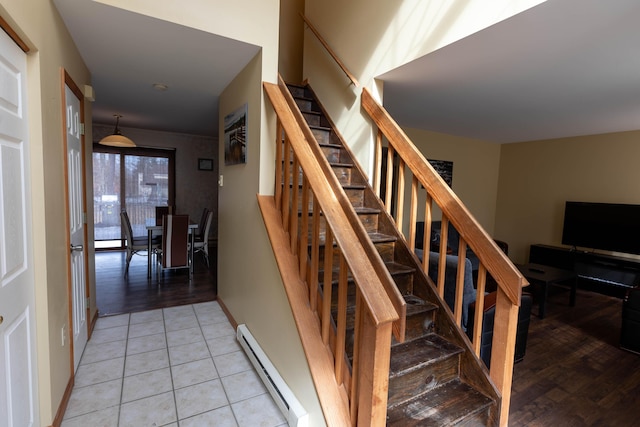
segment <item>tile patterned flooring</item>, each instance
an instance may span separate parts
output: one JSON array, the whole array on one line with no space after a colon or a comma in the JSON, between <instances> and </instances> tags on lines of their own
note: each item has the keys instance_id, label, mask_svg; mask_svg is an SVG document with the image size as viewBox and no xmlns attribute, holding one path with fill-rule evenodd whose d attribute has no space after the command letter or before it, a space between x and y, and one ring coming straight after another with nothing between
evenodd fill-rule
<instances>
[{"instance_id":1,"label":"tile patterned flooring","mask_svg":"<svg viewBox=\"0 0 640 427\"><path fill-rule=\"evenodd\" d=\"M75 383L61 427L95 427L156 426L185 427L204 426L267 427L286 426L286 420L273 401L236 339L234 330L217 302L209 302L99 318L91 338L86 347L76 374Z\"/></svg>"}]
</instances>

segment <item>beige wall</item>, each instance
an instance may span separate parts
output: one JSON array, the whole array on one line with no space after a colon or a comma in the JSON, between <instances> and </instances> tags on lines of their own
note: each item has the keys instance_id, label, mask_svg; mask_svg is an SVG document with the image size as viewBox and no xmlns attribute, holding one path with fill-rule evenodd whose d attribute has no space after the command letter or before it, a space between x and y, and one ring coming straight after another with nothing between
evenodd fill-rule
<instances>
[{"instance_id":1,"label":"beige wall","mask_svg":"<svg viewBox=\"0 0 640 427\"><path fill-rule=\"evenodd\" d=\"M219 297L231 312L236 322L246 324L310 416L312 426L325 425L298 335L257 203L261 175L262 152L273 148L273 137L261 138L261 128L273 129L261 119L261 106L264 101L260 73L260 55L258 55L226 89L220 99L220 120L246 103L248 104L247 163L227 166L221 161L220 172L224 177L224 186L220 188L219 208L220 216L218 263L218 281ZM219 157L224 160L224 137L221 132L220 138ZM267 179L269 187L273 188L273 171ZM272 113L267 121L272 121Z\"/></svg>"},{"instance_id":2,"label":"beige wall","mask_svg":"<svg viewBox=\"0 0 640 427\"><path fill-rule=\"evenodd\" d=\"M517 263L528 260L529 246L536 243L560 245L564 205L566 200L640 204L640 190L637 184L640 180L640 170L637 166L637 160L640 156L640 131L627 132L502 145L495 230L498 235L510 245L509 257Z\"/></svg>"},{"instance_id":3,"label":"beige wall","mask_svg":"<svg viewBox=\"0 0 640 427\"><path fill-rule=\"evenodd\" d=\"M28 96L32 198L34 247L38 376L39 388L40 420L43 425L51 424L70 378L70 351L68 339L64 347L61 342L61 331L63 326L68 327L67 256L68 252L65 209L64 180L63 106L61 68L66 69L79 88L90 83L90 76L71 39L51 2L44 2L37 0L5 0L2 5L0 12L32 49L28 56ZM90 117L90 106L87 102L85 114ZM88 274L91 283L93 274L91 270Z\"/></svg>"},{"instance_id":4,"label":"beige wall","mask_svg":"<svg viewBox=\"0 0 640 427\"><path fill-rule=\"evenodd\" d=\"M279 62L278 69L284 80L289 83L300 84L302 81L302 57L304 24L300 15L304 10L304 0L280 0L280 23L279 46Z\"/></svg>"},{"instance_id":5,"label":"beige wall","mask_svg":"<svg viewBox=\"0 0 640 427\"><path fill-rule=\"evenodd\" d=\"M500 145L494 143L409 128L405 128L405 132L427 159L453 161L453 175L452 188L480 224L486 229L488 233L497 238L501 237L493 235L497 196L498 179L500 160ZM423 196L427 193L423 189L418 195ZM404 198L409 201L409 193Z\"/></svg>"},{"instance_id":6,"label":"beige wall","mask_svg":"<svg viewBox=\"0 0 640 427\"><path fill-rule=\"evenodd\" d=\"M382 98L383 89L381 85L377 89L374 79L384 73L542 2L541 0L500 0L489 2L482 0L389 1L385 0L305 0L305 14L342 61L363 87L367 87ZM303 78L308 80L367 173L371 170L373 139L374 135L361 109L359 95L361 89L350 86L349 82L309 30L305 30Z\"/></svg>"}]
</instances>

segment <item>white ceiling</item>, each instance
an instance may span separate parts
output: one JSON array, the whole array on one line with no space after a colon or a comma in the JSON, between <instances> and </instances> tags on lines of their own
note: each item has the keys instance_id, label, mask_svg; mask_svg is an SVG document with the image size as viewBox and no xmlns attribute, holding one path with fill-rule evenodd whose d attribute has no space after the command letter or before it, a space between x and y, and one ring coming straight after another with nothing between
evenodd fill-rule
<instances>
[{"instance_id":1,"label":"white ceiling","mask_svg":"<svg viewBox=\"0 0 640 427\"><path fill-rule=\"evenodd\" d=\"M550 0L522 13L383 75L385 106L401 125L502 143L593 134L640 129L640 0Z\"/></svg>"},{"instance_id":2,"label":"white ceiling","mask_svg":"<svg viewBox=\"0 0 640 427\"><path fill-rule=\"evenodd\" d=\"M259 47L109 6L90 0L53 0L91 74L95 98L93 106L93 122L115 124L114 113L122 114L120 126L193 134L218 136L218 99L222 91L258 52ZM154 83L166 84L169 88L163 93L152 88Z\"/></svg>"},{"instance_id":3,"label":"white ceiling","mask_svg":"<svg viewBox=\"0 0 640 427\"><path fill-rule=\"evenodd\" d=\"M640 129L640 0L549 0L542 4L381 76L385 82L384 105L401 125L496 142L512 142ZM218 98L222 90L259 51L259 47L129 12L89 0L54 0L92 76L96 99L93 108L94 122L113 124L113 114L122 113L121 126L206 135L218 135ZM166 92L154 91L152 83L164 83L170 87Z\"/></svg>"}]
</instances>

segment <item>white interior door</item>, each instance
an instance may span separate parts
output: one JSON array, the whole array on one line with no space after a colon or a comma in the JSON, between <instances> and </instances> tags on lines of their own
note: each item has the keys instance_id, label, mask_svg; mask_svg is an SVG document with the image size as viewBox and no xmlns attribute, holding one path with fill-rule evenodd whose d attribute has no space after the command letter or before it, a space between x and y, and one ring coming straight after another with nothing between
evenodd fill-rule
<instances>
[{"instance_id":1,"label":"white interior door","mask_svg":"<svg viewBox=\"0 0 640 427\"><path fill-rule=\"evenodd\" d=\"M36 358L35 309L35 292L31 224L28 124L26 114L26 56L4 32L0 30L0 318L0 427L28 426L39 425Z\"/></svg>"},{"instance_id":2,"label":"white interior door","mask_svg":"<svg viewBox=\"0 0 640 427\"><path fill-rule=\"evenodd\" d=\"M82 152L80 125L80 100L69 87L65 84L66 126L67 166L69 227L70 233L70 256L71 290L73 346L74 371L77 371L80 360L88 339L85 268L83 196Z\"/></svg>"}]
</instances>

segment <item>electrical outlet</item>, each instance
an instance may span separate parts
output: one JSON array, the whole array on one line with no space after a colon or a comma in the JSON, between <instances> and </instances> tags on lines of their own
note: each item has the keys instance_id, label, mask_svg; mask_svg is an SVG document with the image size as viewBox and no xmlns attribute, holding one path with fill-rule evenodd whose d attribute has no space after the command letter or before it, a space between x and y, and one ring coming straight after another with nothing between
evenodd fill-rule
<instances>
[{"instance_id":1,"label":"electrical outlet","mask_svg":"<svg viewBox=\"0 0 640 427\"><path fill-rule=\"evenodd\" d=\"M224 183L224 180L223 175L219 175L219 179L218 183L220 187L223 187Z\"/></svg>"}]
</instances>

